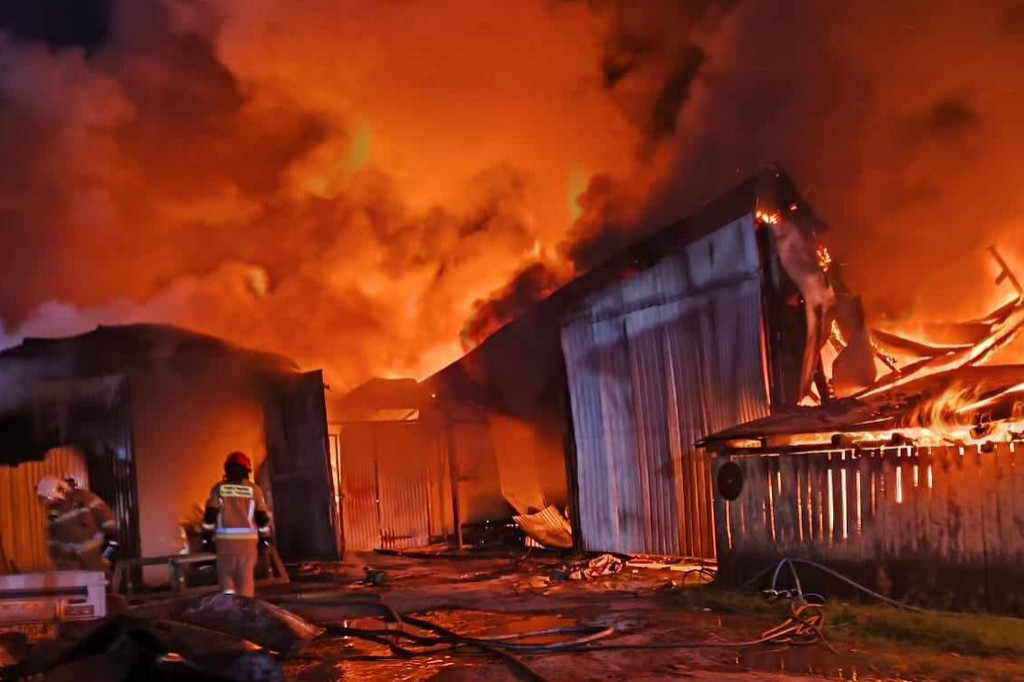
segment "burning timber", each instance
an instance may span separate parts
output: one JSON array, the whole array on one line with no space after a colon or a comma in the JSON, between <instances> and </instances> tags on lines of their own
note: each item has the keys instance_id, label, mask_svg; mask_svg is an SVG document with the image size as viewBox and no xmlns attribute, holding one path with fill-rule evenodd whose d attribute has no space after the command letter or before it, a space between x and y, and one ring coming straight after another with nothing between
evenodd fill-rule
<instances>
[{"instance_id":1,"label":"burning timber","mask_svg":"<svg viewBox=\"0 0 1024 682\"><path fill-rule=\"evenodd\" d=\"M1024 594L1017 575L1024 550L1024 509L1019 502L1020 480L1018 461L1024 447L1024 365L980 366L996 351L1010 342L1024 325L1024 289L995 247L989 248L1001 270L995 284L1010 283L1013 297L981 319L946 327L946 342L916 340L874 330L869 340L877 362L888 368L875 380L841 398L831 389L815 395L817 407L799 407L718 432L700 441L714 456L716 541L723 577L743 582L768 561L783 557L810 558L843 568L879 590L940 605L1024 612ZM850 347L835 324L826 350Z\"/></svg>"},{"instance_id":2,"label":"burning timber","mask_svg":"<svg viewBox=\"0 0 1024 682\"><path fill-rule=\"evenodd\" d=\"M1024 593L1019 582L1020 557L1024 555L1024 508L1020 504L1020 457L1024 447L1024 366L975 366L1017 334L1024 320L1024 290L995 253L1004 270L999 281L1010 279L1016 293L1014 299L970 326L984 331L975 341L954 346L926 345L882 333L883 343L916 354L918 359L881 377L876 383L847 398L827 401L815 408L799 408L718 432L701 441L715 455L713 467L717 495L715 513L720 567L727 578L742 582L767 561L781 557L809 557L843 569L876 588L903 597L941 605L1024 612Z\"/></svg>"}]
</instances>

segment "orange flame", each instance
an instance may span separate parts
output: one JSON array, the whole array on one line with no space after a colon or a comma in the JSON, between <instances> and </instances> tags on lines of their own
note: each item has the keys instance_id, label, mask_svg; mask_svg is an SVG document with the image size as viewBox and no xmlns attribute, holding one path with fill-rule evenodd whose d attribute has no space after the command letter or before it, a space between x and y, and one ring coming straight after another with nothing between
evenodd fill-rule
<instances>
[{"instance_id":1,"label":"orange flame","mask_svg":"<svg viewBox=\"0 0 1024 682\"><path fill-rule=\"evenodd\" d=\"M828 248L825 245L821 244L816 248L816 253L819 266L824 272L828 272L832 264L833 260L832 256Z\"/></svg>"}]
</instances>

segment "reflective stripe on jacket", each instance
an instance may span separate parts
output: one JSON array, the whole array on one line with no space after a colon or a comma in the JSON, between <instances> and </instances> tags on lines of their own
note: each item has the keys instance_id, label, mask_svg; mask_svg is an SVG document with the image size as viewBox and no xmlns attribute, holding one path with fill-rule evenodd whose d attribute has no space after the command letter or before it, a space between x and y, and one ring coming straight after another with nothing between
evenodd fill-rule
<instances>
[{"instance_id":1,"label":"reflective stripe on jacket","mask_svg":"<svg viewBox=\"0 0 1024 682\"><path fill-rule=\"evenodd\" d=\"M48 530L48 549L52 558L61 558L101 548L105 537L114 535L117 529L116 522L109 506L99 497L90 491L82 489L75 489L70 491L65 499L49 506L47 510Z\"/></svg>"},{"instance_id":2,"label":"reflective stripe on jacket","mask_svg":"<svg viewBox=\"0 0 1024 682\"><path fill-rule=\"evenodd\" d=\"M239 482L222 481L212 488L207 504L207 509L213 509L217 511L215 523L209 523L209 516L202 525L204 531L215 531L218 540L256 540L259 534L269 532L269 512L263 491L252 482L247 480ZM257 517L268 519L266 525L257 527Z\"/></svg>"}]
</instances>

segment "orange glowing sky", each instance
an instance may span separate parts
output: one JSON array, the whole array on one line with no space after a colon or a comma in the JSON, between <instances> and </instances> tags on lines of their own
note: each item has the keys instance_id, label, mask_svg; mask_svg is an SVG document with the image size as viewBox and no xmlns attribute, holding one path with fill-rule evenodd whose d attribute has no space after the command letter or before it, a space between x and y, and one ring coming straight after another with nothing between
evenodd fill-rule
<instances>
[{"instance_id":1,"label":"orange glowing sky","mask_svg":"<svg viewBox=\"0 0 1024 682\"><path fill-rule=\"evenodd\" d=\"M997 239L1011 263L1024 258L1024 158L1019 154L1024 97L1018 71L1024 60L1024 8L1011 0L908 2L819 3L798 9L781 0L604 0L433 1L119 0L112 4L109 35L98 46L52 49L0 28L0 152L9 161L0 168L1 315L11 344L21 336L75 333L99 323L167 321L293 357L306 367L324 366L333 385L347 388L371 376L427 375L460 355L460 333L478 305L528 266L545 263L554 282L592 264L577 244L662 226L769 163L782 163L833 229L828 241L876 320L894 323L979 314L998 296L983 249Z\"/></svg>"}]
</instances>

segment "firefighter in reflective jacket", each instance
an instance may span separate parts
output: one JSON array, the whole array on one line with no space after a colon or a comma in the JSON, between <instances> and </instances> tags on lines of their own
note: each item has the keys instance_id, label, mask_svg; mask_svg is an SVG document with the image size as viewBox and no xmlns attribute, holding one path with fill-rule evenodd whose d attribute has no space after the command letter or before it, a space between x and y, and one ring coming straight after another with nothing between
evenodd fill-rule
<instances>
[{"instance_id":1,"label":"firefighter in reflective jacket","mask_svg":"<svg viewBox=\"0 0 1024 682\"><path fill-rule=\"evenodd\" d=\"M37 485L37 495L46 505L48 525L48 551L58 570L73 570L104 571L107 566L106 559L112 558L117 545L116 539L117 525L110 507L98 496L87 490L69 485L66 480L52 476L44 476Z\"/></svg>"},{"instance_id":2,"label":"firefighter in reflective jacket","mask_svg":"<svg viewBox=\"0 0 1024 682\"><path fill-rule=\"evenodd\" d=\"M249 458L241 452L233 452L226 459L224 464L225 478L213 487L207 502L202 525L204 546L210 546L215 537L219 583L223 592L254 597L254 575L259 547L270 543L270 515L263 491L248 479L253 467Z\"/></svg>"}]
</instances>

